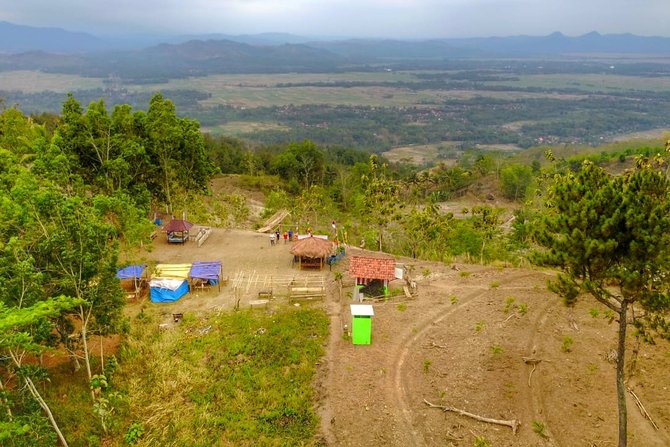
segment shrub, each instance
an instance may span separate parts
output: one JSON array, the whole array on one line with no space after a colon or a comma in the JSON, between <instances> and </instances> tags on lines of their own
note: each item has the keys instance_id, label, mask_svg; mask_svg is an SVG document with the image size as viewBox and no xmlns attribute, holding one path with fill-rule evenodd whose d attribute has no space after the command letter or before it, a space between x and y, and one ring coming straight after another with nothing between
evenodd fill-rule
<instances>
[{"instance_id":1,"label":"shrub","mask_svg":"<svg viewBox=\"0 0 670 447\"><path fill-rule=\"evenodd\" d=\"M427 359L426 358L423 362L423 370L426 375L429 371L431 365L431 361Z\"/></svg>"},{"instance_id":2,"label":"shrub","mask_svg":"<svg viewBox=\"0 0 670 447\"><path fill-rule=\"evenodd\" d=\"M129 428L124 436L124 442L127 444L132 445L136 443L140 440L144 433L144 427L141 423L137 422L133 422Z\"/></svg>"},{"instance_id":3,"label":"shrub","mask_svg":"<svg viewBox=\"0 0 670 447\"><path fill-rule=\"evenodd\" d=\"M503 310L503 311L506 315L514 306L515 300L515 298L511 296L506 299L505 306Z\"/></svg>"},{"instance_id":4,"label":"shrub","mask_svg":"<svg viewBox=\"0 0 670 447\"><path fill-rule=\"evenodd\" d=\"M539 421L533 421L532 423L532 427L533 431L541 437L546 439L547 435L545 433L545 424Z\"/></svg>"},{"instance_id":5,"label":"shrub","mask_svg":"<svg viewBox=\"0 0 670 447\"><path fill-rule=\"evenodd\" d=\"M491 447L491 443L487 440L482 436L476 436L474 442L474 447Z\"/></svg>"},{"instance_id":6,"label":"shrub","mask_svg":"<svg viewBox=\"0 0 670 447\"><path fill-rule=\"evenodd\" d=\"M561 351L566 353L571 352L574 341L570 336L564 336L563 339L561 347Z\"/></svg>"}]
</instances>

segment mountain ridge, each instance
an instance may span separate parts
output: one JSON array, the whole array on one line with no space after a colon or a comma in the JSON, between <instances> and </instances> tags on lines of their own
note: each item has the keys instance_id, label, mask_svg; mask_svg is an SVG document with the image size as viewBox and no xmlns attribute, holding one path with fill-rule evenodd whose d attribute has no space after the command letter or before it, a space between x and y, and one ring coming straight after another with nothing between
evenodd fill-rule
<instances>
[{"instance_id":1,"label":"mountain ridge","mask_svg":"<svg viewBox=\"0 0 670 447\"><path fill-rule=\"evenodd\" d=\"M511 55L530 56L556 55L568 53L591 53L595 52L616 53L641 53L670 54L670 37L650 36L641 36L628 33L614 34L600 34L596 30L579 36L568 36L558 31L545 36L520 35L458 38L402 39L389 37L383 38L312 38L286 33L265 33L234 35L223 33L190 34L167 36L151 35L133 36L123 35L102 37L87 33L70 31L60 28L35 27L0 21L0 52L13 54L32 51L41 51L53 53L82 53L146 49L163 43L177 45L192 41L225 40L255 46L306 45L327 50L345 57L371 57L375 58L400 57L432 58L439 57L474 57L483 55L503 57Z\"/></svg>"}]
</instances>

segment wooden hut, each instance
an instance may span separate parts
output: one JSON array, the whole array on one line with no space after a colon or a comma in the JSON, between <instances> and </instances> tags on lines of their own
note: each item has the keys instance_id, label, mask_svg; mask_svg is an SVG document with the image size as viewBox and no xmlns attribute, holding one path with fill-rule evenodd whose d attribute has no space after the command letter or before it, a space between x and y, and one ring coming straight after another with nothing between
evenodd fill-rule
<instances>
[{"instance_id":1,"label":"wooden hut","mask_svg":"<svg viewBox=\"0 0 670 447\"><path fill-rule=\"evenodd\" d=\"M180 243L182 244L188 240L189 236L189 231L193 226L193 224L185 220L181 219L173 219L166 225L165 230L167 237L169 243Z\"/></svg>"},{"instance_id":2,"label":"wooden hut","mask_svg":"<svg viewBox=\"0 0 670 447\"><path fill-rule=\"evenodd\" d=\"M333 252L334 244L330 241L315 237L309 237L299 241L292 246L290 253L294 255L294 260L297 260L300 269L309 268L315 268L322 269L325 263L326 258L330 256Z\"/></svg>"},{"instance_id":3,"label":"wooden hut","mask_svg":"<svg viewBox=\"0 0 670 447\"><path fill-rule=\"evenodd\" d=\"M394 258L382 255L356 255L351 257L349 267L349 275L356 279L356 285L361 287L369 285L373 281L378 280L383 282L384 294L388 294L388 283L395 278L395 266L396 262Z\"/></svg>"}]
</instances>

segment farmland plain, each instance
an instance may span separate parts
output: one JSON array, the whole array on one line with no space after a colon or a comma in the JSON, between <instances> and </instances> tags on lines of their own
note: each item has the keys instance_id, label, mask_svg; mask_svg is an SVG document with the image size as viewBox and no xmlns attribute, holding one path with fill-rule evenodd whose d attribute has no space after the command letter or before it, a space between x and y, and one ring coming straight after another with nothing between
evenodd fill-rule
<instances>
[{"instance_id":1,"label":"farmland plain","mask_svg":"<svg viewBox=\"0 0 670 447\"><path fill-rule=\"evenodd\" d=\"M670 127L670 74L665 61L644 62L620 60L612 63L561 61L509 62L483 61L455 63L451 69L392 69L368 66L365 70L321 73L229 74L173 78L163 82L124 79L118 76L99 78L31 71L8 71L0 73L0 96L8 104L16 104L26 112L58 112L67 92L72 92L83 105L102 97L109 106L126 102L137 109L146 109L150 97L157 91L174 100L179 113L199 120L207 132L233 136L261 144L277 144L306 139L325 145L341 145L382 152L395 148L439 144L444 141L458 141L460 146L485 150L498 147L523 149L540 144L580 144L595 145L618 139L622 135L659 134Z\"/></svg>"}]
</instances>

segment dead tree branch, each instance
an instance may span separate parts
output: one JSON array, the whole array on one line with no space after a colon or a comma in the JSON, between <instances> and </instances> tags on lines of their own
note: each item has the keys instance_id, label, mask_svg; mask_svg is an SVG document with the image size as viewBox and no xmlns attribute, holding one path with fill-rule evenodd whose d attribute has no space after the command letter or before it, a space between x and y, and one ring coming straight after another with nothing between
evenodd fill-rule
<instances>
[{"instance_id":1,"label":"dead tree branch","mask_svg":"<svg viewBox=\"0 0 670 447\"><path fill-rule=\"evenodd\" d=\"M524 363L532 365L533 367L529 374L528 382L528 386L531 387L531 381L532 375L536 368L538 363L539 363L543 360L541 359L534 358L528 357L523 357L523 359Z\"/></svg>"},{"instance_id":2,"label":"dead tree branch","mask_svg":"<svg viewBox=\"0 0 670 447\"><path fill-rule=\"evenodd\" d=\"M655 422L642 404L639 398L633 390L629 387L627 387L628 392L632 395L636 404L645 418L649 420L655 430L659 430L658 426Z\"/></svg>"},{"instance_id":3,"label":"dead tree branch","mask_svg":"<svg viewBox=\"0 0 670 447\"><path fill-rule=\"evenodd\" d=\"M518 420L499 420L485 417L474 414L454 407L443 405L437 405L430 402L424 399L425 404L432 408L437 408L441 409L446 412L454 412L458 414L472 418L479 421L493 424L507 426L512 428L514 435L521 424Z\"/></svg>"}]
</instances>

